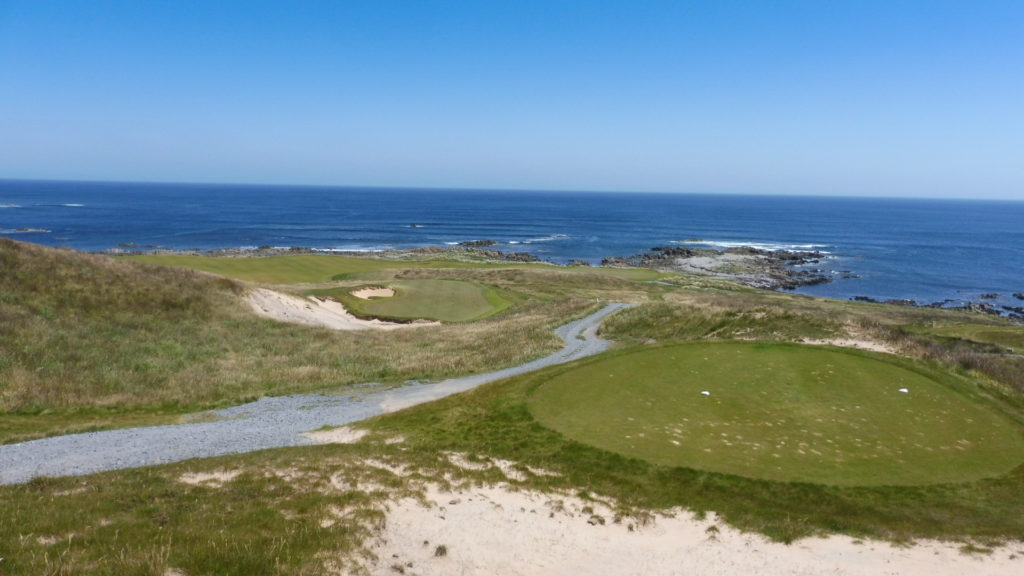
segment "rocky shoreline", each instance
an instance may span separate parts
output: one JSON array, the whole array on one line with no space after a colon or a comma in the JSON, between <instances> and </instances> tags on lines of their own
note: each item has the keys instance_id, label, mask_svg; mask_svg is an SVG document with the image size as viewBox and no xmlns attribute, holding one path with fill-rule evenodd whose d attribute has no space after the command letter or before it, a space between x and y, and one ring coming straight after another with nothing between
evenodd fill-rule
<instances>
[{"instance_id":1,"label":"rocky shoreline","mask_svg":"<svg viewBox=\"0 0 1024 576\"><path fill-rule=\"evenodd\" d=\"M988 302L975 302L971 301L963 302L950 299L928 303L921 303L911 299L900 299L880 300L865 296L856 296L850 299L854 301L908 307L956 310L1002 317L1007 318L1019 323L1024 323L1024 306L1018 306L994 305ZM980 296L984 300L994 300L1000 295L991 293ZM1014 297L1024 301L1015 292Z\"/></svg>"},{"instance_id":2,"label":"rocky shoreline","mask_svg":"<svg viewBox=\"0 0 1024 576\"><path fill-rule=\"evenodd\" d=\"M710 276L733 281L748 286L770 290L792 290L802 286L809 286L831 282L832 278L829 271L818 268L802 268L819 264L826 257L819 251L772 251L749 247L736 247L723 250L699 249L671 246L658 246L647 252L630 256L606 258L601 261L601 266L636 267L651 268L657 270Z\"/></svg>"},{"instance_id":3,"label":"rocky shoreline","mask_svg":"<svg viewBox=\"0 0 1024 576\"><path fill-rule=\"evenodd\" d=\"M799 287L831 282L831 276L827 270L816 268L803 269L802 266L819 264L825 255L816 251L771 251L748 247L738 247L721 250L660 246L644 253L623 257L619 256L603 258L599 266L648 268L661 271L694 274L729 280L748 286L770 290L791 290ZM150 245L143 247L131 244L121 244L116 249L102 251L112 255L170 253L218 257L265 257L302 254L330 254L348 256L370 256L384 258L400 258L418 255L443 255L508 262L543 262L537 256L526 252L507 252L491 248L497 242L487 239L461 242L452 246L432 246L371 252L295 247L275 247L269 246L214 249L173 249ZM589 262L577 259L567 262L568 266L590 266Z\"/></svg>"},{"instance_id":4,"label":"rocky shoreline","mask_svg":"<svg viewBox=\"0 0 1024 576\"><path fill-rule=\"evenodd\" d=\"M274 247L270 246L204 249L197 248L187 249L179 249L150 245L143 247L132 244L120 244L117 248L99 251L98 253L113 255L171 254L222 257L252 258L307 254L321 254L358 257L399 258L420 255L451 255L490 260L512 262L539 262L543 261L532 254L524 252L507 252L483 248L497 243L493 241L482 240L460 243L454 246L430 246L414 248L376 251L362 251L298 247Z\"/></svg>"},{"instance_id":5,"label":"rocky shoreline","mask_svg":"<svg viewBox=\"0 0 1024 576\"><path fill-rule=\"evenodd\" d=\"M647 268L667 272L696 275L725 280L764 290L785 291L831 282L834 278L847 279L859 277L848 270L830 270L819 266L827 256L819 251L773 251L750 247L733 247L721 250L675 246L656 246L645 252L628 256L603 257L599 265L604 267ZM212 249L177 249L152 245L121 244L116 248L100 252L113 255L152 254L180 254L217 257L265 257L302 254L319 254L396 259L437 256L516 263L545 262L535 255L525 252L508 252L491 248L498 243L485 238L451 245L377 251L354 251L301 247L277 247L267 246ZM999 294L990 293L981 295L981 301L948 300L923 304L911 299L879 300L865 296L854 296L849 300L900 306L959 310L1001 317L1024 323L1024 306L997 305L989 301L999 298ZM567 266L591 266L587 261L576 259L566 262ZM1024 301L1024 292L1014 292L1011 297Z\"/></svg>"}]
</instances>

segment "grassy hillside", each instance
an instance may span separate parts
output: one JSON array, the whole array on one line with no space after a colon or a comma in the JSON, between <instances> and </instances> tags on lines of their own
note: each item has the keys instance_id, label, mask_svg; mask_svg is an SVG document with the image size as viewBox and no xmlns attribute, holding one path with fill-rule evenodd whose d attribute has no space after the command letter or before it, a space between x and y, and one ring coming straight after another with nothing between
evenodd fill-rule
<instances>
[{"instance_id":1,"label":"grassy hillside","mask_svg":"<svg viewBox=\"0 0 1024 576\"><path fill-rule=\"evenodd\" d=\"M617 350L605 356L529 374L362 423L372 433L359 443L274 450L75 478L41 479L0 490L0 574L319 574L343 571L367 553L364 539L382 524L389 496L416 494L424 480L446 483L507 482L517 487L564 490L588 498L614 498L627 521L642 521L656 510L676 506L718 513L724 522L783 541L832 531L902 541L931 537L968 541L973 552L1009 539L1024 540L1024 469L1018 452L1024 420L1024 365L1014 352L1024 328L998 319L954 312L825 300L747 289L722 282L646 271L352 259L329 256L258 258L146 257L174 268L39 247L0 239L0 442L64 431L168 421L187 411L271 394L478 372L518 363L558 348L550 329L611 299L640 304L610 317L601 332L617 341ZM936 461L915 460L911 485L852 485L804 476L781 478L751 470L747 453L733 451L731 462L700 458L667 460L664 441L650 451L604 444L601 435L627 407L664 420L649 440L677 440L679 416L715 425L750 412L750 396L722 409L687 413L669 410L677 389L648 375L693 370L694 359L741 350L800 352L775 379L757 354L722 363L688 384L690 393L717 381L716 396L743 379L807 401L827 383L830 396L780 409L803 416L778 435L812 434L822 413L911 373L926 377L905 385L934 394L923 412L894 412L891 403L908 397L876 394L865 419L891 437L900 417L919 418L936 433L920 446L940 450L955 441L936 409L989 417L1002 451L993 459L922 477ZM421 282L489 287L511 301L509 308L485 320L417 331L343 333L256 318L238 297L253 279L293 286L295 290L341 290L378 283ZM559 385L608 375L608 368L643 378L648 398L620 397L606 410L609 417L572 427L561 408L608 401L610 395L553 397ZM781 344L807 338L855 338L887 344L906 359ZM520 463L517 477L507 477L494 467L471 470L452 464L452 450L477 463L502 458ZM830 374L814 369L836 353L850 363ZM666 360L659 352L686 349L685 367ZM844 452L862 448L853 439L841 438ZM828 426L866 426L860 418Z\"/></svg>"},{"instance_id":2,"label":"grassy hillside","mask_svg":"<svg viewBox=\"0 0 1024 576\"><path fill-rule=\"evenodd\" d=\"M593 303L563 297L554 301L524 301L511 313L469 325L394 332L340 332L276 322L255 316L240 298L245 288L239 282L190 270L149 265L101 256L53 249L0 239L0 442L41 434L166 420L184 412L240 402L267 394L283 394L369 382L400 382L411 379L436 379L517 364L556 351L561 342L550 332L553 327L594 307Z\"/></svg>"}]
</instances>

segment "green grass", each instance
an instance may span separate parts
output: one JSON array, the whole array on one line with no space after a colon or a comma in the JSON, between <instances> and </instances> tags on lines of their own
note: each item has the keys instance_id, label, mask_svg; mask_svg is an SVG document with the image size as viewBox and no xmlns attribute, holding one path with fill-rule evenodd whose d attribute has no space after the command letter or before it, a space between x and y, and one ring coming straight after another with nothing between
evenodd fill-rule
<instances>
[{"instance_id":1,"label":"green grass","mask_svg":"<svg viewBox=\"0 0 1024 576\"><path fill-rule=\"evenodd\" d=\"M512 303L495 288L471 282L456 280L433 279L429 280L401 280L384 283L395 291L394 297L363 299L350 295L361 287L324 289L312 291L314 295L334 297L343 303L347 309L358 316L398 320L426 319L447 322L466 322L478 320L494 315L508 308Z\"/></svg>"},{"instance_id":2,"label":"green grass","mask_svg":"<svg viewBox=\"0 0 1024 576\"><path fill-rule=\"evenodd\" d=\"M993 344L1011 349L1020 354L1024 354L1024 325L995 325L956 323L947 325L942 325L918 328L920 331L941 336L952 337L975 342Z\"/></svg>"},{"instance_id":3,"label":"green grass","mask_svg":"<svg viewBox=\"0 0 1024 576\"><path fill-rule=\"evenodd\" d=\"M556 268L548 264L534 263L528 264L459 259L442 255L417 255L411 258L383 258L342 256L327 254L308 254L262 257L211 257L181 254L151 254L122 257L126 260L157 265L191 269L251 282L278 284L312 283L342 280L383 271L414 269L443 270L472 269L535 269L542 270ZM594 274L634 281L649 281L664 278L665 274L646 269L624 268L558 267L557 269L571 273Z\"/></svg>"},{"instance_id":4,"label":"green grass","mask_svg":"<svg viewBox=\"0 0 1024 576\"><path fill-rule=\"evenodd\" d=\"M645 271L485 263L454 260L420 261L309 255L274 258L211 258L177 255L145 256L141 260L220 273L244 280L347 290L366 283L449 282L488 287L515 305L482 321L391 333L341 333L259 319L239 302L240 283L205 274L0 240L0 440L176 419L187 412L273 394L332 389L359 382L442 378L515 364L549 353L561 346L551 329L612 299L643 304L610 317L601 332L632 350L522 376L365 422L373 432L357 444L282 449L76 478L42 479L0 489L0 574L316 574L352 571L352 562L366 554L365 538L382 523L388 497L416 494L418 483L507 482L515 488L569 491L585 496L615 499L624 515L681 506L699 513L713 510L733 526L783 541L832 532L904 542L923 537L968 541L987 548L1006 539L1024 540L1024 466L1012 467L1024 413L1017 360L960 340L993 328L992 320L961 313L824 300L741 288L724 282ZM671 462L597 445L595 441L558 430L533 412L547 385L588 367L657 351L755 349L754 344L677 344L737 339L786 340L851 335L891 342L927 362L827 351L813 362L805 349L770 344L758 351L781 357L793 349L800 351L794 366L851 363L820 375L832 396L818 397L808 370L794 369L802 399L785 412L826 428L838 402L862 397L875 375L906 377L911 395L876 394L869 420L883 430L874 413L904 402L924 402L933 411L888 412L901 428L931 430L922 446L949 447L960 424L943 427L927 416L940 409L990 425L989 430L1016 430L1016 441L992 432L1004 452L966 465L982 453L955 448L943 483L882 485L870 481L849 485L765 479L765 474L715 472L712 462ZM498 470L464 471L447 462L446 451L464 452L470 460L506 459L521 463L525 480L506 478ZM180 481L184 471L238 471L232 480L193 487ZM968 326L954 337L900 333L906 326L951 326ZM768 407L747 397L717 416L736 419ZM647 417L678 414L669 396L644 411ZM371 461L406 467L412 475L403 479ZM897 442L897 459L920 455ZM524 466L553 470L559 476L533 475ZM615 413L592 427L596 432L615 423ZM866 376L846 390L845 374ZM662 440L676 439L674 429L661 428ZM726 398L721 387L705 400ZM999 342L1014 329L999 326Z\"/></svg>"},{"instance_id":5,"label":"green grass","mask_svg":"<svg viewBox=\"0 0 1024 576\"><path fill-rule=\"evenodd\" d=\"M128 256L124 259L143 263L197 270L250 282L282 284L324 282L336 277L406 267L451 268L479 266L473 263L441 260L416 262L341 256L326 254L309 254L278 256L259 258L237 257L210 257L180 254Z\"/></svg>"},{"instance_id":6,"label":"green grass","mask_svg":"<svg viewBox=\"0 0 1024 576\"><path fill-rule=\"evenodd\" d=\"M506 313L474 323L415 330L343 332L277 322L256 316L241 299L245 288L233 280L190 271L0 240L0 397L0 442L70 431L167 421L157 413L178 414L244 402L261 396L330 389L368 382L397 383L412 379L431 380L491 370L521 363L556 351L562 343L550 330L598 306L563 292L559 298L524 299Z\"/></svg>"},{"instance_id":7,"label":"green grass","mask_svg":"<svg viewBox=\"0 0 1024 576\"><path fill-rule=\"evenodd\" d=\"M225 482L211 481L191 485L183 481L184 475L198 467L191 463L110 473L85 478L39 479L20 486L0 487L0 573L5 575L78 574L164 576L168 574L267 575L312 575L353 572L355 562L368 553L362 545L384 519L383 501L388 495L406 492L399 478L371 468L360 469L342 452L320 450L311 450L312 460L289 459L283 466L275 466L275 453L264 454L259 465L244 457L218 459L217 466L227 466L235 475ZM358 488L364 480L387 490ZM332 485L332 478L353 484L352 488Z\"/></svg>"},{"instance_id":8,"label":"green grass","mask_svg":"<svg viewBox=\"0 0 1024 576\"><path fill-rule=\"evenodd\" d=\"M898 485L961 482L1002 475L1024 462L1024 436L1016 423L955 389L947 380L941 383L911 364L902 365L853 352L794 345L735 343L703 343L633 351L593 361L544 383L532 395L529 408L541 423L571 438L613 452L667 466L679 466L764 479L843 485Z\"/></svg>"}]
</instances>

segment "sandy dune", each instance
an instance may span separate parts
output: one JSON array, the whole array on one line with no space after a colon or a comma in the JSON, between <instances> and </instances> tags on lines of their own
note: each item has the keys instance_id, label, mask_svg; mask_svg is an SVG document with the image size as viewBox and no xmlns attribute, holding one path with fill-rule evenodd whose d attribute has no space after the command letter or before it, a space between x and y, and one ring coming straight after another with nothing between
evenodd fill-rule
<instances>
[{"instance_id":1,"label":"sandy dune","mask_svg":"<svg viewBox=\"0 0 1024 576\"><path fill-rule=\"evenodd\" d=\"M411 499L392 504L386 525L373 550L378 559L369 572L380 576L399 573L421 575L588 575L593 576L666 575L830 575L867 576L894 575L951 576L973 573L995 576L1024 574L1024 542L1008 546L987 554L961 554L958 544L929 541L906 547L839 536L801 540L791 545L770 542L757 535L742 533L717 521L713 514L701 520L682 510L673 517L660 517L643 527L633 518L624 518L615 524L615 513L607 506L569 496L555 496L529 491L512 492L500 487L485 487L454 493L429 489L430 509Z\"/></svg>"},{"instance_id":2,"label":"sandy dune","mask_svg":"<svg viewBox=\"0 0 1024 576\"><path fill-rule=\"evenodd\" d=\"M248 293L246 299L257 314L280 321L325 327L338 330L359 330L374 329L387 330L405 328L414 328L441 325L437 322L421 321L406 323L395 323L376 320L364 320L356 317L350 313L339 303L333 300L316 298L304 298L257 287Z\"/></svg>"}]
</instances>

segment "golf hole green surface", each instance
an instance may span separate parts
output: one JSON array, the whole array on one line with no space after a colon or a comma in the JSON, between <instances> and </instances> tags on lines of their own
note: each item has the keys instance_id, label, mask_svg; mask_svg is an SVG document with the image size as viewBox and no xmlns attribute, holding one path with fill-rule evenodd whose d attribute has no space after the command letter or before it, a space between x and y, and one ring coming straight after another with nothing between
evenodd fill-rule
<instances>
[{"instance_id":1,"label":"golf hole green surface","mask_svg":"<svg viewBox=\"0 0 1024 576\"><path fill-rule=\"evenodd\" d=\"M656 463L772 480L844 485L910 485L967 481L1004 474L1024 461L1024 435L1015 423L981 402L916 371L862 354L808 346L742 343L699 343L644 350L601 358L559 375L540 385L529 397L530 410L541 423L573 439L606 450Z\"/></svg>"}]
</instances>

